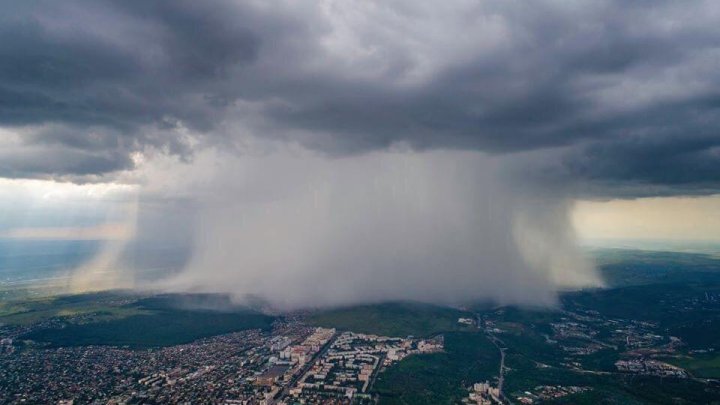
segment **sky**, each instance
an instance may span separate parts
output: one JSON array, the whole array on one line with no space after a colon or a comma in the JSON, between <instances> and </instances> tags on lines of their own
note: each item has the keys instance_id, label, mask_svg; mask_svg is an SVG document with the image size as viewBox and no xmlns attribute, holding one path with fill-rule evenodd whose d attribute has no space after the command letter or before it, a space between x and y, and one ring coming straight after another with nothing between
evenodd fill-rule
<instances>
[{"instance_id":1,"label":"sky","mask_svg":"<svg viewBox=\"0 0 720 405\"><path fill-rule=\"evenodd\" d=\"M188 253L171 277L155 282L153 288L231 292L237 296L261 296L280 306L326 305L392 299L420 299L442 302L488 299L500 302L552 303L559 289L602 285L602 279L578 246L585 241L615 239L717 241L720 237L720 69L720 5L712 1L538 1L531 4L514 0L386 1L162 1L154 2L29 0L0 4L0 137L0 237L18 239L98 239L108 241L100 267L132 272L123 256L139 247L176 247ZM97 284L88 266L78 273L77 286Z\"/></svg>"},{"instance_id":2,"label":"sky","mask_svg":"<svg viewBox=\"0 0 720 405\"><path fill-rule=\"evenodd\" d=\"M633 240L645 240L701 242L720 242L720 196L702 197L676 196L670 197L634 199L630 200L618 199L607 201L579 201L572 214L574 223L580 237L587 240L608 239Z\"/></svg>"}]
</instances>

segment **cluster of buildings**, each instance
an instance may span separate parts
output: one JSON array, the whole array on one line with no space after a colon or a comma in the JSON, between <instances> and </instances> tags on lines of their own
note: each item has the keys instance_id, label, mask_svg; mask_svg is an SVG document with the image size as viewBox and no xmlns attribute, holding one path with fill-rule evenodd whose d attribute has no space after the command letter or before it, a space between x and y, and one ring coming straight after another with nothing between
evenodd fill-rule
<instances>
[{"instance_id":1,"label":"cluster of buildings","mask_svg":"<svg viewBox=\"0 0 720 405\"><path fill-rule=\"evenodd\" d=\"M396 338L347 332L343 332L336 337L326 351L322 352L311 366L288 391L288 397L284 398L285 403L300 403L304 404L325 403L347 404L354 403L373 402L369 392L378 373L388 366L412 354L437 352L443 349L443 339L420 340L408 338Z\"/></svg>"},{"instance_id":2,"label":"cluster of buildings","mask_svg":"<svg viewBox=\"0 0 720 405\"><path fill-rule=\"evenodd\" d=\"M470 326L475 326L476 323L474 319L472 318L461 317L459 318L458 319L458 323L463 325Z\"/></svg>"},{"instance_id":3,"label":"cluster of buildings","mask_svg":"<svg viewBox=\"0 0 720 405\"><path fill-rule=\"evenodd\" d=\"M270 332L251 330L203 339L188 344L145 350L134 350L112 347L95 346L54 348L25 347L12 353L0 353L0 403L57 403L61 401L88 404L142 404L165 403L187 404L204 403L266 404L273 388L257 383L274 365L271 359L276 352L272 349L279 336L289 339L291 343L304 340L315 329L299 324L285 324Z\"/></svg>"},{"instance_id":4,"label":"cluster of buildings","mask_svg":"<svg viewBox=\"0 0 720 405\"><path fill-rule=\"evenodd\" d=\"M522 404L531 404L560 399L569 395L578 394L592 390L591 387L550 385L543 385L535 387L532 391L525 391L523 395L517 397L518 402Z\"/></svg>"},{"instance_id":5,"label":"cluster of buildings","mask_svg":"<svg viewBox=\"0 0 720 405\"><path fill-rule=\"evenodd\" d=\"M553 338L565 352L578 358L606 349L610 349L621 352L625 359L615 362L617 371L631 373L668 377L687 378L687 374L683 369L664 362L651 359L653 357L659 357L675 354L683 345L681 339L660 333L660 328L657 323L637 320L604 318L597 313L581 314L568 313L572 319L564 319L561 323L551 323L554 333ZM576 360L568 359L568 364L577 369L582 369L582 364ZM598 337L598 330L605 330L605 335L601 341ZM564 341L572 341L572 345Z\"/></svg>"},{"instance_id":6,"label":"cluster of buildings","mask_svg":"<svg viewBox=\"0 0 720 405\"><path fill-rule=\"evenodd\" d=\"M500 389L491 385L488 381L476 383L471 387L469 395L464 402L471 404L484 405L503 404L501 396Z\"/></svg>"},{"instance_id":7,"label":"cluster of buildings","mask_svg":"<svg viewBox=\"0 0 720 405\"><path fill-rule=\"evenodd\" d=\"M180 404L211 403L233 405L276 405L320 402L329 404L374 403L375 399L369 393L376 377L384 368L414 353L431 353L443 350L443 337L425 340L406 338L395 338L346 332L339 333L334 329L309 327L299 319L288 318L275 324L272 331L250 330L198 340L188 344L140 350L108 346L52 347L26 342L18 346L18 337L36 328L52 327L53 320L28 327L2 326L0 337L0 403L96 404L117 405L169 403Z\"/></svg>"},{"instance_id":8,"label":"cluster of buildings","mask_svg":"<svg viewBox=\"0 0 720 405\"><path fill-rule=\"evenodd\" d=\"M11 338L3 338L1 339L0 340L0 353L10 353L14 352L13 339Z\"/></svg>"},{"instance_id":9,"label":"cluster of buildings","mask_svg":"<svg viewBox=\"0 0 720 405\"><path fill-rule=\"evenodd\" d=\"M260 395L247 381L262 370L266 361L263 346L267 337L258 331L246 331L202 340L188 344L159 349L137 351L108 347L89 347L19 350L15 354L1 358L0 379L4 384L0 389L0 402L55 403L62 401L80 403L115 404L165 403L215 403L234 398L254 398Z\"/></svg>"},{"instance_id":10,"label":"cluster of buildings","mask_svg":"<svg viewBox=\"0 0 720 405\"><path fill-rule=\"evenodd\" d=\"M658 323L628 319L605 318L595 311L586 311L582 313L566 312L560 321L551 323L552 336L546 336L546 342L550 344L556 344L571 357L580 357L590 355L602 350L622 351L627 355L636 357L662 354L666 355L675 353L684 344L679 338L661 333ZM601 339L599 331L604 331Z\"/></svg>"},{"instance_id":11,"label":"cluster of buildings","mask_svg":"<svg viewBox=\"0 0 720 405\"><path fill-rule=\"evenodd\" d=\"M657 324L649 322L633 321L622 323L616 322L617 325L611 330L611 340L619 345L623 345L627 350L651 348L666 342L667 340L664 336L656 333L657 328Z\"/></svg>"},{"instance_id":12,"label":"cluster of buildings","mask_svg":"<svg viewBox=\"0 0 720 405\"><path fill-rule=\"evenodd\" d=\"M688 376L687 372L681 368L661 361L646 359L639 359L618 360L614 363L618 371L630 373L666 377L687 378Z\"/></svg>"},{"instance_id":13,"label":"cluster of buildings","mask_svg":"<svg viewBox=\"0 0 720 405\"><path fill-rule=\"evenodd\" d=\"M16 340L20 337L33 331L54 328L61 328L66 326L66 322L58 317L51 317L53 318L43 319L39 321L26 324L5 324L0 321L0 339L14 339ZM73 323L78 316L72 316Z\"/></svg>"},{"instance_id":14,"label":"cluster of buildings","mask_svg":"<svg viewBox=\"0 0 720 405\"><path fill-rule=\"evenodd\" d=\"M323 346L327 344L336 333L335 329L320 328L316 328L312 334L300 344L294 345L285 344L288 340L283 340L281 344L275 345L279 353L279 363L290 365L303 365L309 361L314 355L318 353Z\"/></svg>"},{"instance_id":15,"label":"cluster of buildings","mask_svg":"<svg viewBox=\"0 0 720 405\"><path fill-rule=\"evenodd\" d=\"M296 339L283 335L274 337L270 342L270 354L267 360L267 368L260 374L256 376L253 382L254 386L263 392L263 399L257 403L264 404L283 403L282 398L286 396L289 390L311 365L320 352L326 349L331 340L335 337L336 333L335 329L321 328L313 328L309 334L302 340Z\"/></svg>"},{"instance_id":16,"label":"cluster of buildings","mask_svg":"<svg viewBox=\"0 0 720 405\"><path fill-rule=\"evenodd\" d=\"M558 354L556 366L565 367L576 372L587 373L628 373L662 377L690 378L685 370L660 360L683 351L684 343L680 338L670 335L656 322L644 321L605 316L594 310L575 309L574 311L564 311L552 320L531 332L543 337L549 349ZM572 386L538 386L531 390L512 392L513 401L528 404L542 402L586 391L591 388ZM504 319L503 309L498 309L491 314L483 315L482 324L485 331L493 336L514 335L527 332L526 326ZM621 360L614 363L603 364L603 370L597 371L598 356L590 356L599 352L620 355ZM486 404L492 403L492 397L479 395L474 391L471 403ZM706 298L694 298L698 305L709 302L713 303L714 296L708 294ZM546 368L551 366L536 361L536 368ZM690 306L691 302L685 302L681 305Z\"/></svg>"},{"instance_id":17,"label":"cluster of buildings","mask_svg":"<svg viewBox=\"0 0 720 405\"><path fill-rule=\"evenodd\" d=\"M595 337L598 332L592 329L586 324L568 320L568 321L552 323L550 325L554 333L554 337L557 339L568 339L572 338L583 339L591 339Z\"/></svg>"}]
</instances>

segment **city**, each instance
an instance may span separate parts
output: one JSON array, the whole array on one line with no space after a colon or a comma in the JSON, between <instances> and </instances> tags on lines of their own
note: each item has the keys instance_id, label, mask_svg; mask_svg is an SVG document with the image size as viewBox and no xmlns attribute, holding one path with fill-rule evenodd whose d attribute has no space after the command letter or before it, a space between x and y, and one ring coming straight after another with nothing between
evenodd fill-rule
<instances>
[{"instance_id":1,"label":"city","mask_svg":"<svg viewBox=\"0 0 720 405\"><path fill-rule=\"evenodd\" d=\"M198 340L192 343L155 349L139 350L105 346L45 348L26 341L19 347L18 336L33 329L1 327L0 364L0 403L119 404L193 403L252 404L375 403L376 399L369 393L375 378L385 368L413 354L432 353L443 351L442 336L430 339L396 338L337 331L333 329L306 326L299 321L276 321L271 331L249 330ZM34 327L47 328L53 324L43 323Z\"/></svg>"},{"instance_id":2,"label":"city","mask_svg":"<svg viewBox=\"0 0 720 405\"><path fill-rule=\"evenodd\" d=\"M349 309L352 314L332 317L344 327L318 326L316 315L306 311L269 317L273 322L266 328L253 328L199 338L180 344L169 342L154 346L106 344L101 339L90 345L42 339L78 326L89 326L95 332L123 319L104 321L107 312L120 308L136 312L161 302L172 306L180 299L197 300L197 296L123 297L121 293L69 297L59 302L81 302L88 307L111 305L100 311L67 315L71 310L59 308L56 315L25 323L23 318L4 317L12 322L0 324L0 403L113 404L211 403L216 404L374 404L388 400L388 380L376 387L390 369L397 379L398 367L413 358L421 364L434 356L458 356L459 363L445 366L471 370L476 361L483 371L473 377L450 383L465 393L457 401L475 405L544 403L603 394L598 384L624 385L634 377L698 384L710 393L720 389L719 382L680 365L692 356L714 356L715 345L698 346L691 336L670 334L658 321L610 315L587 306L587 293L566 296L563 310L534 312L513 307L496 307L472 311L411 304L379 305L386 318L378 319L373 306ZM716 310L718 303L712 292L693 290L692 295L680 300L664 300L666 307L657 309L670 318L676 313L686 318L695 311ZM394 322L406 324L417 317L418 326L439 321L437 329L398 329L390 336L352 331L369 329L386 330ZM214 313L203 309L167 310L135 317L179 319L190 314L207 317ZM243 318L257 316L244 311L226 314ZM458 352L458 344L469 337L473 343ZM485 352L478 357L472 353L476 344ZM30 316L32 311L15 315ZM38 300L33 305L45 308ZM154 334L167 333L158 328ZM401 395L418 395L411 391Z\"/></svg>"}]
</instances>

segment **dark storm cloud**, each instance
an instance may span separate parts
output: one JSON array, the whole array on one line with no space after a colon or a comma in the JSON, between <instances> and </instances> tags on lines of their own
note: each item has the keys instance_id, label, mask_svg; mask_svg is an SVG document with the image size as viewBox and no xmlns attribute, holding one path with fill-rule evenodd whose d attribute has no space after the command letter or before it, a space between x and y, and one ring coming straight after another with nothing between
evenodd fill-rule
<instances>
[{"instance_id":1,"label":"dark storm cloud","mask_svg":"<svg viewBox=\"0 0 720 405\"><path fill-rule=\"evenodd\" d=\"M237 132L293 141L336 155L376 150L402 141L420 149L461 148L501 153L561 149L560 163L549 162L547 170L554 180L634 188L637 195L666 186L680 193L718 191L720 80L720 7L714 2L627 1L623 2L525 2L488 0L471 3L397 2L319 3L219 2L29 1L3 5L0 33L0 126L23 130L22 152L38 154L33 165L3 155L2 176L35 176L103 174L132 167L131 153L154 148L188 157L193 151L186 132L206 143L231 141Z\"/></svg>"},{"instance_id":2,"label":"dark storm cloud","mask_svg":"<svg viewBox=\"0 0 720 405\"><path fill-rule=\"evenodd\" d=\"M62 4L39 2L20 3L19 9L10 8L1 21L0 31L4 40L0 46L0 78L2 85L2 120L8 124L31 124L56 121L83 124L100 124L127 129L148 123L156 123L169 114L186 120L190 124L202 128L210 127L210 118L200 105L184 105L184 97L213 90L211 81L221 77L226 67L246 64L255 58L258 39L249 31L236 25L233 18L243 19L238 13L224 14L222 7L195 7L193 2L158 3L154 5L138 2L80 2Z\"/></svg>"},{"instance_id":3,"label":"dark storm cloud","mask_svg":"<svg viewBox=\"0 0 720 405\"><path fill-rule=\"evenodd\" d=\"M574 177L594 186L593 194L611 193L612 188L619 195L622 191L627 194L645 196L674 194L678 191L693 194L717 194L720 180L720 137L715 137L679 139L648 140L643 137L630 136L611 142L595 143L579 152L566 158L566 168Z\"/></svg>"},{"instance_id":4,"label":"dark storm cloud","mask_svg":"<svg viewBox=\"0 0 720 405\"><path fill-rule=\"evenodd\" d=\"M0 170L6 178L25 178L29 177L46 178L60 177L64 174L69 173L75 176L87 176L84 180L92 180L96 175L126 169L132 167L132 161L129 155L117 150L111 149L104 151L91 152L82 150L66 148L47 148L37 147L37 148L17 150L0 150Z\"/></svg>"}]
</instances>

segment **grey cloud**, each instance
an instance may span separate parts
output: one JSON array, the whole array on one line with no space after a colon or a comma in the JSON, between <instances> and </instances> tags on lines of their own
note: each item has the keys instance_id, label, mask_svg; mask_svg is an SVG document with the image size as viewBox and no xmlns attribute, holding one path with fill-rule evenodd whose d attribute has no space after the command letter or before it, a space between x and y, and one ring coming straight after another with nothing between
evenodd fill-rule
<instances>
[{"instance_id":1,"label":"grey cloud","mask_svg":"<svg viewBox=\"0 0 720 405\"><path fill-rule=\"evenodd\" d=\"M60 174L71 174L77 178L82 178L86 181L92 181L99 174L133 168L132 158L121 150L110 149L99 152L89 152L84 150L65 148L34 147L21 150L12 149L0 151L0 169L4 177L15 178L56 178Z\"/></svg>"},{"instance_id":2,"label":"grey cloud","mask_svg":"<svg viewBox=\"0 0 720 405\"><path fill-rule=\"evenodd\" d=\"M636 188L639 195L663 187L682 193L719 189L717 144L720 71L716 69L720 7L711 2L631 1L574 3L491 1L468 4L408 2L314 3L69 1L64 3L35 1L2 6L0 55L0 125L13 128L49 125L63 130L26 135L26 147L65 148L102 160L105 155L121 156L115 164L75 165L53 164L22 169L6 159L2 175L74 175L96 170L99 175L128 167L130 154L154 148L188 157L194 152L183 139L186 128L205 144L231 141L242 131L258 137L291 141L335 155L373 151L402 142L419 149L447 148L480 150L498 154L556 149L564 151L560 163L545 161L546 182L592 183L609 195L614 188Z\"/></svg>"},{"instance_id":3,"label":"grey cloud","mask_svg":"<svg viewBox=\"0 0 720 405\"><path fill-rule=\"evenodd\" d=\"M622 190L626 193L642 196L675 194L679 192L691 194L715 194L720 183L720 139L713 137L681 139L668 139L657 141L629 137L612 142L592 144L581 151L566 158L566 169L574 180L595 185L594 194L614 194ZM630 191L627 186L633 186Z\"/></svg>"},{"instance_id":4,"label":"grey cloud","mask_svg":"<svg viewBox=\"0 0 720 405\"><path fill-rule=\"evenodd\" d=\"M212 7L197 7L195 2L154 3L126 2L87 2L79 1L62 4L50 2L29 2L7 7L0 21L0 34L5 39L0 46L0 123L10 126L56 123L75 126L102 126L116 131L116 135L148 142L143 126L166 126L168 120L179 120L197 130L208 130L218 117L214 107L203 101L203 95L212 93L223 78L225 68L251 62L256 56L258 40L252 33L237 24L242 18L239 11L219 4Z\"/></svg>"}]
</instances>

